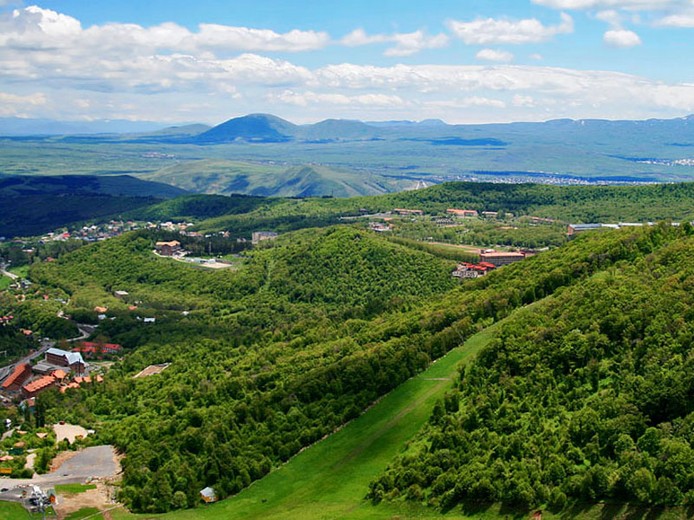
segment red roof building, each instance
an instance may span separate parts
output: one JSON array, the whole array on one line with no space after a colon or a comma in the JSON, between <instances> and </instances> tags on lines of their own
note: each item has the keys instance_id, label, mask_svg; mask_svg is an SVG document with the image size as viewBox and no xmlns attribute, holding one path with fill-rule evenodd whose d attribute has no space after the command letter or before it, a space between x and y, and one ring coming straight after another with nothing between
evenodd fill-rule
<instances>
[{"instance_id":1,"label":"red roof building","mask_svg":"<svg viewBox=\"0 0 694 520\"><path fill-rule=\"evenodd\" d=\"M3 390L10 391L18 391L22 385L32 374L31 366L27 363L23 363L16 366L12 374L3 382L2 386Z\"/></svg>"},{"instance_id":2,"label":"red roof building","mask_svg":"<svg viewBox=\"0 0 694 520\"><path fill-rule=\"evenodd\" d=\"M57 380L51 375L47 375L35 380L27 384L22 387L22 391L23 395L27 398L35 397L37 395L41 392L49 388L55 384Z\"/></svg>"},{"instance_id":3,"label":"red roof building","mask_svg":"<svg viewBox=\"0 0 694 520\"><path fill-rule=\"evenodd\" d=\"M78 352L82 354L86 357L96 357L104 355L109 355L116 354L122 350L122 346L118 344L108 343L83 342L77 347L71 350L74 352Z\"/></svg>"}]
</instances>

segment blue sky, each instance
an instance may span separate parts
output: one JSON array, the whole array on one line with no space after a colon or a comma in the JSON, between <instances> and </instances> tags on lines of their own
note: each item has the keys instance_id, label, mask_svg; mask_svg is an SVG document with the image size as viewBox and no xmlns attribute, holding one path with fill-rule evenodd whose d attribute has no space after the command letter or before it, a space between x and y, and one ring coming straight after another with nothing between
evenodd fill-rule
<instances>
[{"instance_id":1,"label":"blue sky","mask_svg":"<svg viewBox=\"0 0 694 520\"><path fill-rule=\"evenodd\" d=\"M368 120L440 118L453 123L537 121L559 118L621 118L680 117L694 112L694 0L441 0L426 3L408 0L280 1L163 0L103 2L76 0L45 1L35 4L11 0L0 0L0 117L45 117L64 120L125 119L168 123L198 122L215 123L250 112L269 112L299 123L334 117Z\"/></svg>"}]
</instances>

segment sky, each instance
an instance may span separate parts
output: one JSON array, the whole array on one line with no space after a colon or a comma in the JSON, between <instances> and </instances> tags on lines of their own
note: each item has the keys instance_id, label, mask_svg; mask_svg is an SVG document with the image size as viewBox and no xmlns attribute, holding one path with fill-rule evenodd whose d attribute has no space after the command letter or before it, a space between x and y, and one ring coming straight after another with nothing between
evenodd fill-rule
<instances>
[{"instance_id":1,"label":"sky","mask_svg":"<svg viewBox=\"0 0 694 520\"><path fill-rule=\"evenodd\" d=\"M331 118L356 119L367 121L441 119L450 123L486 123L573 118L636 119L681 117L694 113L694 0L346 0L329 2L324 0L120 0L116 1L46 0L36 4L15 0L0 0L0 117L45 118L67 121L116 120L153 121L168 125L196 122L214 124L249 113L271 113L300 124Z\"/></svg>"}]
</instances>

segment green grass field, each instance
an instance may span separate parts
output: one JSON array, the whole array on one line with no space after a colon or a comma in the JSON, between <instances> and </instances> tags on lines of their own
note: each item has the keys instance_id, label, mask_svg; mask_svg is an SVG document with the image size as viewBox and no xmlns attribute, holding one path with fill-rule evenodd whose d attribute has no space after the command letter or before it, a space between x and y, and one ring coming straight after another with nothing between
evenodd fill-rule
<instances>
[{"instance_id":1,"label":"green grass field","mask_svg":"<svg viewBox=\"0 0 694 520\"><path fill-rule=\"evenodd\" d=\"M4 290L8 288L12 282L12 280L8 277L0 275L0 291Z\"/></svg>"},{"instance_id":2,"label":"green grass field","mask_svg":"<svg viewBox=\"0 0 694 520\"><path fill-rule=\"evenodd\" d=\"M76 483L74 484L64 484L55 486L55 491L57 494L68 495L73 495L85 492L92 489L96 489L96 484L82 484Z\"/></svg>"},{"instance_id":3,"label":"green grass field","mask_svg":"<svg viewBox=\"0 0 694 520\"><path fill-rule=\"evenodd\" d=\"M466 343L432 365L427 371L408 381L386 396L363 415L336 433L301 453L285 465L249 487L237 496L213 505L162 515L167 519L241 518L246 519L327 519L342 518L365 519L392 518L441 518L438 512L409 504L398 505L384 504L376 506L365 500L369 482L381 472L404 445L426 422L435 403L451 386L459 365L472 359L492 335L488 330L471 338ZM132 518L136 516L113 510L112 518ZM153 515L137 515L142 519Z\"/></svg>"}]
</instances>

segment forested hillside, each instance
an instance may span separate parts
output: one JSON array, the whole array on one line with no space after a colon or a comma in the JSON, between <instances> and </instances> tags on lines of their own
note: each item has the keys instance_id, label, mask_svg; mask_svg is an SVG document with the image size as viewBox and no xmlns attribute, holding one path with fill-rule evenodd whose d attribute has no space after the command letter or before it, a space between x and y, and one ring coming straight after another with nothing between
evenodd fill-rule
<instances>
[{"instance_id":1,"label":"forested hillside","mask_svg":"<svg viewBox=\"0 0 694 520\"><path fill-rule=\"evenodd\" d=\"M494 342L461 374L455 390L436 406L428 427L371 487L371 497L375 500L403 497L447 509L460 504L501 502L532 508L546 503L560 511L568 501L612 500L659 505L694 504L694 361L692 320L694 267L694 238L690 225L679 229L663 226L625 238L623 245L640 244L620 261L511 316L497 332ZM580 246L602 256L595 241L582 239Z\"/></svg>"},{"instance_id":2,"label":"forested hillside","mask_svg":"<svg viewBox=\"0 0 694 520\"><path fill-rule=\"evenodd\" d=\"M125 453L122 498L133 510L154 512L197 505L199 489L212 484L221 496L231 495L358 414L374 401L483 327L510 315L514 309L541 299L565 287L555 298L572 293L574 285L602 271L620 272L620 261L626 265L686 236L691 228L609 232L575 241L563 247L507 267L478 280L454 286L450 277L451 263L388 241L373 233L344 227L287 234L268 248L256 250L239 271L210 272L150 255L153 237L141 233L82 248L52 263L33 266L32 277L36 282L69 295L73 312L87 314L93 305L108 304L110 320L103 321L99 333L123 344L129 352L111 368L104 385L65 394L42 394L50 417L76 421L97 429L101 440L114 443ZM132 376L152 363L171 363L162 374L135 380ZM121 303L109 294L114 290L128 290L129 300ZM143 324L136 316L156 316L157 324ZM384 481L382 495L396 496ZM126 306L133 301L139 302L136 311Z\"/></svg>"},{"instance_id":3,"label":"forested hillside","mask_svg":"<svg viewBox=\"0 0 694 520\"><path fill-rule=\"evenodd\" d=\"M694 197L694 183L669 184L642 186L561 186L526 184L456 183L443 184L420 190L378 196L343 199L266 199L266 203L247 213L229 215L219 214L200 224L201 230L210 231L229 229L243 231L265 227L284 231L312 225L335 224L340 216L358 216L361 210L371 213L391 211L395 208L412 208L421 209L428 213L445 214L446 210L453 207L483 211L502 211L520 215L531 215L561 220L565 222L613 222L628 221L693 220L694 214L691 201Z\"/></svg>"}]
</instances>

